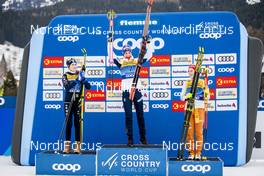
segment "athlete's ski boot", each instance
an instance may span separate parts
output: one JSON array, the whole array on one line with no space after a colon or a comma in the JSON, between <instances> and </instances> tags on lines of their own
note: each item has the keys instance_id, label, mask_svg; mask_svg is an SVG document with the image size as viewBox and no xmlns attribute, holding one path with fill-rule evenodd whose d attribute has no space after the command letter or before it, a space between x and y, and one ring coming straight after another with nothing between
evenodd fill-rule
<instances>
[{"instance_id":1,"label":"athlete's ski boot","mask_svg":"<svg viewBox=\"0 0 264 176\"><path fill-rule=\"evenodd\" d=\"M68 154L70 153L71 147L71 141L65 141L64 144L64 148L63 153Z\"/></svg>"},{"instance_id":2,"label":"athlete's ski boot","mask_svg":"<svg viewBox=\"0 0 264 176\"><path fill-rule=\"evenodd\" d=\"M74 149L74 153L77 154L81 154L81 143L78 141L75 142L76 145Z\"/></svg>"}]
</instances>

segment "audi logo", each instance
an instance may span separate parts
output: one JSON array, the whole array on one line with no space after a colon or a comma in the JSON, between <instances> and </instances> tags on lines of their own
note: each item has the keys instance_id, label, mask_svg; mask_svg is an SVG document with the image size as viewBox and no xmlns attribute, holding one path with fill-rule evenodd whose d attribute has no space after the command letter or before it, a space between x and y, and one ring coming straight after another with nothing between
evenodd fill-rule
<instances>
[{"instance_id":1,"label":"audi logo","mask_svg":"<svg viewBox=\"0 0 264 176\"><path fill-rule=\"evenodd\" d=\"M175 86L183 86L184 84L184 80L175 80L174 83Z\"/></svg>"},{"instance_id":2,"label":"audi logo","mask_svg":"<svg viewBox=\"0 0 264 176\"><path fill-rule=\"evenodd\" d=\"M231 67L233 68L220 68L219 67L218 72L223 73L223 72L232 73L235 71L235 68Z\"/></svg>"},{"instance_id":3,"label":"audi logo","mask_svg":"<svg viewBox=\"0 0 264 176\"><path fill-rule=\"evenodd\" d=\"M79 36L60 36L56 39L58 39L58 41L63 42L73 42L73 43L79 40Z\"/></svg>"},{"instance_id":4,"label":"audi logo","mask_svg":"<svg viewBox=\"0 0 264 176\"><path fill-rule=\"evenodd\" d=\"M87 72L88 76L99 76L103 75L103 70L88 70Z\"/></svg>"},{"instance_id":5,"label":"audi logo","mask_svg":"<svg viewBox=\"0 0 264 176\"><path fill-rule=\"evenodd\" d=\"M233 62L235 58L233 57L235 56L220 56L217 58L219 62Z\"/></svg>"},{"instance_id":6,"label":"audi logo","mask_svg":"<svg viewBox=\"0 0 264 176\"><path fill-rule=\"evenodd\" d=\"M61 93L45 93L45 98L50 99L56 99L61 98Z\"/></svg>"},{"instance_id":7,"label":"audi logo","mask_svg":"<svg viewBox=\"0 0 264 176\"><path fill-rule=\"evenodd\" d=\"M169 95L169 93L167 92L153 92L152 95L153 98L167 98Z\"/></svg>"},{"instance_id":8,"label":"audi logo","mask_svg":"<svg viewBox=\"0 0 264 176\"><path fill-rule=\"evenodd\" d=\"M181 96L181 92L176 92L175 91L174 96Z\"/></svg>"},{"instance_id":9,"label":"audi logo","mask_svg":"<svg viewBox=\"0 0 264 176\"><path fill-rule=\"evenodd\" d=\"M213 39L218 39L222 37L222 34L218 33L201 33L199 36L200 38L205 39L210 39L208 38Z\"/></svg>"},{"instance_id":10,"label":"audi logo","mask_svg":"<svg viewBox=\"0 0 264 176\"><path fill-rule=\"evenodd\" d=\"M152 107L154 109L165 109L169 108L169 104L153 104Z\"/></svg>"},{"instance_id":11,"label":"audi logo","mask_svg":"<svg viewBox=\"0 0 264 176\"><path fill-rule=\"evenodd\" d=\"M81 168L80 164L60 164L56 163L52 165L52 169L56 171L64 171L64 170L68 171L72 171L74 174L77 170L78 172Z\"/></svg>"}]
</instances>

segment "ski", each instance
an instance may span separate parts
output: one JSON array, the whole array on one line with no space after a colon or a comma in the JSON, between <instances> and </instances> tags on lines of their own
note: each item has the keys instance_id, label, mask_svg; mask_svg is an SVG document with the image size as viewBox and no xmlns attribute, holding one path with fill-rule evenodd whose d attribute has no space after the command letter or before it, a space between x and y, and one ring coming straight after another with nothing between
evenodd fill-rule
<instances>
[{"instance_id":1,"label":"ski","mask_svg":"<svg viewBox=\"0 0 264 176\"><path fill-rule=\"evenodd\" d=\"M186 144L187 135L189 127L190 118L192 114L194 107L196 93L198 82L200 77L201 69L202 64L204 55L204 49L203 47L199 47L198 55L196 63L195 72L193 77L192 84L190 92L191 94L191 98L187 99L187 105L185 113L183 129L182 130L182 134L180 142L180 145L178 149L178 159L183 159L184 157L185 146Z\"/></svg>"},{"instance_id":2,"label":"ski","mask_svg":"<svg viewBox=\"0 0 264 176\"><path fill-rule=\"evenodd\" d=\"M145 21L142 38L141 46L140 51L138 57L138 63L135 72L131 87L129 99L132 100L134 99L135 92L135 88L136 89L139 77L139 75L142 65L144 57L146 53L146 46L149 40L149 28L150 16L152 7L154 0L148 0L148 4L147 8Z\"/></svg>"},{"instance_id":3,"label":"ski","mask_svg":"<svg viewBox=\"0 0 264 176\"><path fill-rule=\"evenodd\" d=\"M108 54L108 62L111 67L111 72L112 70L111 77L111 81L113 84L113 69L114 65L113 60L113 49L114 33L114 19L116 16L116 14L114 10L110 10L107 14L107 17L109 21L109 25L108 36L107 41L109 46L108 49L109 49ZM113 94L113 89L111 89L112 91Z\"/></svg>"},{"instance_id":4,"label":"ski","mask_svg":"<svg viewBox=\"0 0 264 176\"><path fill-rule=\"evenodd\" d=\"M80 102L81 106L81 110L80 123L80 141L82 144L83 140L83 125L84 109L84 97L85 89L84 84L80 85L82 86L81 91L82 91L81 96ZM85 67L86 69L85 65L87 54L87 50L84 48L82 49L81 50L83 54L83 63L81 63L82 67L80 71L82 72L83 70L85 73Z\"/></svg>"},{"instance_id":5,"label":"ski","mask_svg":"<svg viewBox=\"0 0 264 176\"><path fill-rule=\"evenodd\" d=\"M203 127L203 141L206 141L207 139L208 123L208 99L209 98L205 97L205 117ZM206 66L205 70L204 71L204 78L205 88L208 88L208 74L209 66ZM210 91L208 96L210 97Z\"/></svg>"}]
</instances>

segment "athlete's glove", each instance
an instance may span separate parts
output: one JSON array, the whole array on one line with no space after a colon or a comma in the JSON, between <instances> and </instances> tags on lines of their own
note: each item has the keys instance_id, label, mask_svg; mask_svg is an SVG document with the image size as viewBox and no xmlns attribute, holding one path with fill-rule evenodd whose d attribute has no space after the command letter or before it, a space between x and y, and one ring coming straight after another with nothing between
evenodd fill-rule
<instances>
[{"instance_id":1,"label":"athlete's glove","mask_svg":"<svg viewBox=\"0 0 264 176\"><path fill-rule=\"evenodd\" d=\"M85 80L85 73L86 72L82 71L79 73L78 80L81 81Z\"/></svg>"},{"instance_id":2,"label":"athlete's glove","mask_svg":"<svg viewBox=\"0 0 264 176\"><path fill-rule=\"evenodd\" d=\"M185 100L188 100L192 98L192 94L190 93L188 93L185 98Z\"/></svg>"}]
</instances>

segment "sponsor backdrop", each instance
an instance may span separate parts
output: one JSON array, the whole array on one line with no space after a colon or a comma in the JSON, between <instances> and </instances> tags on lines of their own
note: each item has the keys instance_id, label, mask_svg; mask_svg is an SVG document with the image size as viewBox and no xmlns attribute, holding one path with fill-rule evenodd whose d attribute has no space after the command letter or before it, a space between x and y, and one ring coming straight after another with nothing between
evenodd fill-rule
<instances>
[{"instance_id":1,"label":"sponsor backdrop","mask_svg":"<svg viewBox=\"0 0 264 176\"><path fill-rule=\"evenodd\" d=\"M205 55L204 66L209 66L209 85L211 97L209 104L209 129L205 154L209 156L220 156L228 166L237 164L238 136L239 73L240 55L240 24L236 16L231 13L172 13L170 14L153 14L150 23L150 34L152 38L148 51L153 55L149 62L145 63L142 70L139 86L143 89L144 106L148 143L157 144L165 143L168 147L169 156L175 156L178 148L176 144L180 139L184 116L184 103L180 99L181 88L188 77L188 65L196 62L198 46L205 46ZM38 88L37 100L32 136L32 142L55 142L58 138L64 120L63 103L64 92L61 80L62 74L67 71L66 62L68 58L75 58L80 64L83 59L81 48L87 48L88 55L85 61L86 67L86 76L92 85L92 90L85 91L84 136L84 142L90 142L108 144L119 144L126 143L124 110L121 99L121 78L119 69L110 63L107 54L107 39L108 21L105 15L97 15L93 16L63 16L55 18L46 29L49 34L45 34L43 53L42 58L35 58L42 60L42 66ZM115 21L114 50L115 54L120 56L123 44L132 45L134 58L138 55L144 17L143 13L133 15L118 15ZM138 141L138 130L136 126L136 118L134 118L135 143ZM30 154L30 163L34 163L34 148ZM157 90L158 86L163 90Z\"/></svg>"}]
</instances>

